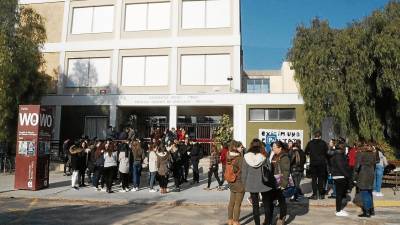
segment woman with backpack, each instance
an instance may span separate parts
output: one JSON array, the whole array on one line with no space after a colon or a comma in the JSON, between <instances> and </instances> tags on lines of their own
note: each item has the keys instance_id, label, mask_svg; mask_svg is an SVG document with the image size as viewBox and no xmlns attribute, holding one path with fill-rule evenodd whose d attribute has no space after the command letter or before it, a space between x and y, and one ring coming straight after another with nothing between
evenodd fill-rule
<instances>
[{"instance_id":1,"label":"woman with backpack","mask_svg":"<svg viewBox=\"0 0 400 225\"><path fill-rule=\"evenodd\" d=\"M122 184L122 191L125 192L129 192L129 174L130 160L131 152L127 143L123 143L119 145L119 154L118 158L119 164L119 171L120 177Z\"/></svg>"},{"instance_id":2,"label":"woman with backpack","mask_svg":"<svg viewBox=\"0 0 400 225\"><path fill-rule=\"evenodd\" d=\"M241 205L245 192L244 185L241 178L241 168L243 161L242 149L240 143L236 141L232 141L229 146L229 148L226 154L226 168L224 177L226 173L226 178L225 178L228 183L230 190L230 196L228 208L228 225L239 225L240 211Z\"/></svg>"},{"instance_id":3,"label":"woman with backpack","mask_svg":"<svg viewBox=\"0 0 400 225\"><path fill-rule=\"evenodd\" d=\"M241 179L244 184L246 192L250 192L250 194L253 210L253 215L254 221L256 225L260 225L259 200L259 194L261 193L265 216L263 224L268 225L272 223L273 208L272 204L273 200L272 192L272 188L263 183L262 176L262 167L268 160L263 147L262 142L258 139L253 139L247 152L244 156L244 160L242 166Z\"/></svg>"},{"instance_id":4,"label":"woman with backpack","mask_svg":"<svg viewBox=\"0 0 400 225\"><path fill-rule=\"evenodd\" d=\"M157 178L159 182L160 188L160 193L162 194L166 194L167 192L168 179L169 171L169 165L171 158L169 153L166 149L163 144L160 144L156 153L157 155Z\"/></svg>"},{"instance_id":5,"label":"woman with backpack","mask_svg":"<svg viewBox=\"0 0 400 225\"><path fill-rule=\"evenodd\" d=\"M284 225L286 217L287 211L286 199L284 195L284 191L288 186L289 182L290 168L290 162L288 154L288 150L286 149L284 144L280 141L273 142L272 149L274 155L271 162L274 175L277 179L277 187L273 190L274 199L278 199L280 211L278 220L276 224L279 225Z\"/></svg>"},{"instance_id":6,"label":"woman with backpack","mask_svg":"<svg viewBox=\"0 0 400 225\"><path fill-rule=\"evenodd\" d=\"M211 190L210 187L212 179L212 174L215 177L218 183L218 187L217 188L218 190L222 190L222 183L219 177L218 173L220 156L218 151L215 145L212 145L211 148L210 159L209 164L208 179L208 183L207 187L204 188L204 190Z\"/></svg>"},{"instance_id":7,"label":"woman with backpack","mask_svg":"<svg viewBox=\"0 0 400 225\"><path fill-rule=\"evenodd\" d=\"M347 162L345 154L345 143L339 142L336 148L332 148L327 152L330 156L329 160L330 170L336 189L336 216L343 217L348 216L347 212L343 210L342 205L342 200L346 198L347 191L348 187L348 181L351 177L350 169Z\"/></svg>"}]
</instances>

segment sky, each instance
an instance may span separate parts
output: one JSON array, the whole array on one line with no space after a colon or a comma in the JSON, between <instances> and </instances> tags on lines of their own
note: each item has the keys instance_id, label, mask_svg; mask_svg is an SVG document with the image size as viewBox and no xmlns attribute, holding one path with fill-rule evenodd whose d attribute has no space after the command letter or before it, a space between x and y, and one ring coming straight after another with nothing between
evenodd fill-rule
<instances>
[{"instance_id":1,"label":"sky","mask_svg":"<svg viewBox=\"0 0 400 225\"><path fill-rule=\"evenodd\" d=\"M316 17L328 20L330 25L335 28L344 28L350 23L355 20L360 20L373 12L374 10L383 8L389 0L241 0L241 19L242 45L244 57L244 70L259 70L280 69L288 50L292 44L292 40L295 34L296 27L301 24L309 26L311 20Z\"/></svg>"}]
</instances>

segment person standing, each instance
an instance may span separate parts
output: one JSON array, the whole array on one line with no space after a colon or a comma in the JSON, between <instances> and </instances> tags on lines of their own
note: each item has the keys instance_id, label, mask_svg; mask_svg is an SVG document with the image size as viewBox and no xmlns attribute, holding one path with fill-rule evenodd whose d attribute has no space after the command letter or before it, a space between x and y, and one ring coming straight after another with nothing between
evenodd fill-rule
<instances>
[{"instance_id":1,"label":"person standing","mask_svg":"<svg viewBox=\"0 0 400 225\"><path fill-rule=\"evenodd\" d=\"M154 188L156 176L157 174L157 155L156 153L158 149L158 146L154 143L153 142L150 146L149 151L149 157L148 155L149 163L149 192L153 192L151 193L157 192Z\"/></svg>"},{"instance_id":2,"label":"person standing","mask_svg":"<svg viewBox=\"0 0 400 225\"><path fill-rule=\"evenodd\" d=\"M342 204L342 200L346 198L348 186L348 181L351 177L350 169L347 162L345 154L345 143L339 142L336 148L332 148L327 152L330 156L329 164L330 166L330 170L336 189L336 216L343 217L350 215L345 211L343 209Z\"/></svg>"},{"instance_id":3,"label":"person standing","mask_svg":"<svg viewBox=\"0 0 400 225\"><path fill-rule=\"evenodd\" d=\"M93 155L94 166L93 179L93 187L94 185L96 191L100 191L101 189L98 187L100 179L101 179L101 188L104 188L104 178L103 174L104 164L104 154L103 156L105 149L105 143L101 141L99 141L96 145L96 150Z\"/></svg>"},{"instance_id":4,"label":"person standing","mask_svg":"<svg viewBox=\"0 0 400 225\"><path fill-rule=\"evenodd\" d=\"M193 175L193 180L191 183L192 185L196 183L199 183L199 162L200 160L203 156L203 152L201 148L199 143L195 143L192 148L190 152L191 161L192 165Z\"/></svg>"},{"instance_id":5,"label":"person standing","mask_svg":"<svg viewBox=\"0 0 400 225\"><path fill-rule=\"evenodd\" d=\"M70 159L71 157L70 152L69 150L71 145L71 141L70 139L66 139L63 143L62 149L63 147L64 164L64 176L71 175L71 170ZM68 174L67 172L68 169Z\"/></svg>"},{"instance_id":6,"label":"person standing","mask_svg":"<svg viewBox=\"0 0 400 225\"><path fill-rule=\"evenodd\" d=\"M291 173L294 183L296 187L296 190L293 201L298 201L298 199L299 195L303 195L301 188L301 181L303 176L304 170L304 165L306 161L306 157L304 152L301 148L301 146L298 142L294 142L292 148L291 169Z\"/></svg>"},{"instance_id":7,"label":"person standing","mask_svg":"<svg viewBox=\"0 0 400 225\"><path fill-rule=\"evenodd\" d=\"M119 171L120 177L122 184L122 191L127 192L129 191L129 174L130 160L131 152L127 143L121 143L123 144L119 145L119 153L118 157L119 165Z\"/></svg>"},{"instance_id":8,"label":"person standing","mask_svg":"<svg viewBox=\"0 0 400 225\"><path fill-rule=\"evenodd\" d=\"M206 190L211 190L210 187L212 179L212 174L215 177L218 183L218 185L217 189L220 190L221 190L222 183L219 177L218 172L219 166L219 162L220 156L218 151L215 145L212 145L211 147L211 151L209 161L208 181L208 184L206 188L203 189Z\"/></svg>"},{"instance_id":9,"label":"person standing","mask_svg":"<svg viewBox=\"0 0 400 225\"><path fill-rule=\"evenodd\" d=\"M360 192L363 204L362 210L362 214L359 215L359 217L369 217L374 214L373 205L373 198L372 191L373 189L375 169L376 159L374 150L372 146L364 143L360 150L357 154L356 165L354 169L354 177L356 185Z\"/></svg>"},{"instance_id":10,"label":"person standing","mask_svg":"<svg viewBox=\"0 0 400 225\"><path fill-rule=\"evenodd\" d=\"M230 182L228 180L228 184L230 188L230 197L228 207L228 225L239 225L240 211L241 205L244 197L245 191L244 185L242 179L241 172L241 168L243 161L242 149L240 145L237 141L231 141L227 155L226 159L228 164L233 167L233 172L235 175L235 180Z\"/></svg>"},{"instance_id":11,"label":"person standing","mask_svg":"<svg viewBox=\"0 0 400 225\"><path fill-rule=\"evenodd\" d=\"M71 156L71 168L73 172L72 171L71 182L71 186L76 190L80 189L77 187L79 179L79 172L81 164L81 153L83 150L79 141L77 141L70 147L69 151Z\"/></svg>"},{"instance_id":12,"label":"person standing","mask_svg":"<svg viewBox=\"0 0 400 225\"><path fill-rule=\"evenodd\" d=\"M320 199L324 199L325 197L324 184L325 186L327 175L327 156L328 146L326 142L321 139L321 133L322 132L318 131L314 133L314 139L309 142L306 147L305 153L310 156L310 170L312 178L312 189L313 193L310 199L315 200Z\"/></svg>"},{"instance_id":13,"label":"person standing","mask_svg":"<svg viewBox=\"0 0 400 225\"><path fill-rule=\"evenodd\" d=\"M374 187L373 194L377 197L382 197L384 196L382 192L381 191L382 180L384 172L384 169L388 164L387 160L383 153L381 149L376 147L375 150L376 150L376 154L377 162L375 168L375 172Z\"/></svg>"},{"instance_id":14,"label":"person standing","mask_svg":"<svg viewBox=\"0 0 400 225\"><path fill-rule=\"evenodd\" d=\"M181 152L182 158L183 167L182 168L182 174L183 182L187 182L188 174L189 174L190 160L190 154L192 147L189 141L189 139L185 139L183 144L180 144L179 147L178 147Z\"/></svg>"},{"instance_id":15,"label":"person standing","mask_svg":"<svg viewBox=\"0 0 400 225\"><path fill-rule=\"evenodd\" d=\"M168 179L169 171L168 165L170 162L171 158L169 153L164 146L165 145L160 144L156 153L157 155L157 174L160 187L160 193L162 194L166 194L167 192Z\"/></svg>"},{"instance_id":16,"label":"person standing","mask_svg":"<svg viewBox=\"0 0 400 225\"><path fill-rule=\"evenodd\" d=\"M263 224L270 225L272 224L273 206L272 204L273 200L273 196L272 187L269 187L263 183L262 178L262 168L267 159L262 143L259 139L253 139L248 150L244 155L244 160L242 164L242 169L241 178L244 184L246 192L250 192L250 196L251 200L255 225L260 225L259 198L260 193L261 193L265 216Z\"/></svg>"},{"instance_id":17,"label":"person standing","mask_svg":"<svg viewBox=\"0 0 400 225\"><path fill-rule=\"evenodd\" d=\"M288 149L286 149L284 144L280 141L273 142L272 149L274 155L271 162L275 177L280 176L279 181L277 184L277 188L273 190L273 199L278 199L280 211L278 220L276 224L279 225L284 225L287 213L287 209L286 200L283 192L288 185L289 180L290 168L290 160L288 154Z\"/></svg>"},{"instance_id":18,"label":"person standing","mask_svg":"<svg viewBox=\"0 0 400 225\"><path fill-rule=\"evenodd\" d=\"M104 175L106 184L107 192L108 193L113 193L112 188L113 179L115 170L117 166L117 152L112 148L114 148L112 143L111 142L107 142L105 146L104 159Z\"/></svg>"},{"instance_id":19,"label":"person standing","mask_svg":"<svg viewBox=\"0 0 400 225\"><path fill-rule=\"evenodd\" d=\"M222 186L223 184L225 180L224 181L224 176L223 176L225 172L226 168L227 158L228 151L229 153L228 145L229 144L225 143L224 142L223 147L220 154L220 159L222 166L222 177L221 182Z\"/></svg>"},{"instance_id":20,"label":"person standing","mask_svg":"<svg viewBox=\"0 0 400 225\"><path fill-rule=\"evenodd\" d=\"M140 183L141 172L142 168L142 164L145 157L144 151L143 150L139 141L136 140L132 142L133 163L133 187L132 191L139 191Z\"/></svg>"},{"instance_id":21,"label":"person standing","mask_svg":"<svg viewBox=\"0 0 400 225\"><path fill-rule=\"evenodd\" d=\"M182 165L182 157L181 153L178 148L178 144L177 146L178 141L175 139L171 146L169 147L169 151L171 155L172 161L172 173L174 178L174 182L175 186L174 191L179 192L180 192L180 186L182 179L181 180L182 174L181 175L183 163Z\"/></svg>"},{"instance_id":22,"label":"person standing","mask_svg":"<svg viewBox=\"0 0 400 225\"><path fill-rule=\"evenodd\" d=\"M79 187L84 187L86 186L85 181L85 176L88 163L90 148L89 150L88 142L85 140L84 139L81 143L81 147L83 151L79 154L81 154L80 157L81 157L80 164L79 172L80 182Z\"/></svg>"}]
</instances>

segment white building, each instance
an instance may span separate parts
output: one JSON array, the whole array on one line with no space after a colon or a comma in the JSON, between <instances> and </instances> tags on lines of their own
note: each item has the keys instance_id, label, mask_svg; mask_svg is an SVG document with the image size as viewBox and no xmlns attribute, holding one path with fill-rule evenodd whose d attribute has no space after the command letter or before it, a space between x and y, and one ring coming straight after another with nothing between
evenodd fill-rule
<instances>
[{"instance_id":1,"label":"white building","mask_svg":"<svg viewBox=\"0 0 400 225\"><path fill-rule=\"evenodd\" d=\"M269 91L254 91L250 94L245 93L249 85L258 85L258 81L251 83L252 76L242 73L241 64L240 0L64 0L20 0L21 5L27 4L39 12L46 20L48 40L43 50L47 64L46 71L53 76L54 88L43 100L42 104L54 106L56 118L54 139L75 138L83 134L103 138L108 124L120 129L126 126L131 115L135 115L137 119L133 124L140 129L142 137L148 135L150 127L162 126L175 127L186 127L193 138L202 139L210 138L210 129L222 114L230 114L234 125L234 138L245 143L249 142L249 137L258 135L247 132L247 128L261 121L251 121L248 115L252 107L284 106L294 110L294 119L288 122L297 124L297 106L302 106L302 100L294 84L287 85L285 79L293 79L293 73L285 71L289 66L284 63L280 80L269 76L280 75L280 73L267 75ZM282 89L274 93L276 82L281 82Z\"/></svg>"}]
</instances>

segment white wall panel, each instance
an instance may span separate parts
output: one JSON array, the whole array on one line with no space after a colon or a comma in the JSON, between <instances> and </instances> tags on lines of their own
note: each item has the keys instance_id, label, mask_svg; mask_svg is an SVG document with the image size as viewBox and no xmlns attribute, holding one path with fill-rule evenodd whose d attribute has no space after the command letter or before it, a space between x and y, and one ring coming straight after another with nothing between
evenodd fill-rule
<instances>
[{"instance_id":1,"label":"white wall panel","mask_svg":"<svg viewBox=\"0 0 400 225\"><path fill-rule=\"evenodd\" d=\"M92 28L92 24L93 8L91 7L87 7L85 8L74 8L73 12L72 29L72 34L76 34L91 33Z\"/></svg>"},{"instance_id":2,"label":"white wall panel","mask_svg":"<svg viewBox=\"0 0 400 225\"><path fill-rule=\"evenodd\" d=\"M229 81L226 79L233 74L230 73L231 64L230 61L230 55L226 54L222 54L220 55L206 55L206 85L229 85Z\"/></svg>"},{"instance_id":3,"label":"white wall panel","mask_svg":"<svg viewBox=\"0 0 400 225\"><path fill-rule=\"evenodd\" d=\"M231 13L230 0L208 0L206 3L206 27L208 28L229 27L230 27L230 23Z\"/></svg>"},{"instance_id":4,"label":"white wall panel","mask_svg":"<svg viewBox=\"0 0 400 225\"><path fill-rule=\"evenodd\" d=\"M205 9L205 1L183 1L182 10L182 28L186 29L189 28L204 28L205 26L205 14L206 16Z\"/></svg>"},{"instance_id":5,"label":"white wall panel","mask_svg":"<svg viewBox=\"0 0 400 225\"><path fill-rule=\"evenodd\" d=\"M124 86L143 86L144 84L145 68L145 57L123 57L122 62L122 80L121 85Z\"/></svg>"},{"instance_id":6,"label":"white wall panel","mask_svg":"<svg viewBox=\"0 0 400 225\"><path fill-rule=\"evenodd\" d=\"M66 87L80 87L87 86L88 84L88 73L89 75L88 68L89 60L87 59L69 59L68 61L68 65L67 78Z\"/></svg>"},{"instance_id":7,"label":"white wall panel","mask_svg":"<svg viewBox=\"0 0 400 225\"><path fill-rule=\"evenodd\" d=\"M114 12L114 7L112 6L103 6L101 7L94 7L93 16L93 33L109 32L113 32Z\"/></svg>"},{"instance_id":8,"label":"white wall panel","mask_svg":"<svg viewBox=\"0 0 400 225\"><path fill-rule=\"evenodd\" d=\"M89 72L89 86L92 87L104 87L109 85L110 81L110 58L92 58L90 59Z\"/></svg>"},{"instance_id":9,"label":"white wall panel","mask_svg":"<svg viewBox=\"0 0 400 225\"><path fill-rule=\"evenodd\" d=\"M126 5L125 20L125 31L135 31L146 30L147 28L147 9L148 5L146 4L129 4L131 5Z\"/></svg>"},{"instance_id":10,"label":"white wall panel","mask_svg":"<svg viewBox=\"0 0 400 225\"><path fill-rule=\"evenodd\" d=\"M203 55L184 55L182 56L181 57L181 85L204 85L205 73L205 56Z\"/></svg>"},{"instance_id":11,"label":"white wall panel","mask_svg":"<svg viewBox=\"0 0 400 225\"><path fill-rule=\"evenodd\" d=\"M169 72L168 74L169 69L168 56L148 56L150 57L146 57L146 64L145 81L145 85L148 86L167 86L168 84L168 78Z\"/></svg>"},{"instance_id":12,"label":"white wall panel","mask_svg":"<svg viewBox=\"0 0 400 225\"><path fill-rule=\"evenodd\" d=\"M170 5L169 1L164 3L149 3L148 8L148 25L147 29L150 30L158 30L169 29L170 25Z\"/></svg>"}]
</instances>

